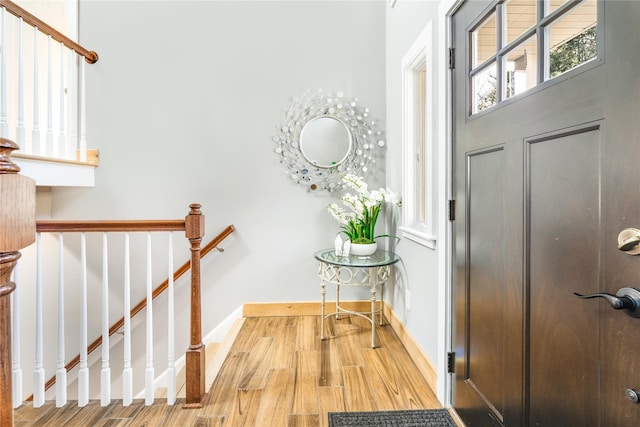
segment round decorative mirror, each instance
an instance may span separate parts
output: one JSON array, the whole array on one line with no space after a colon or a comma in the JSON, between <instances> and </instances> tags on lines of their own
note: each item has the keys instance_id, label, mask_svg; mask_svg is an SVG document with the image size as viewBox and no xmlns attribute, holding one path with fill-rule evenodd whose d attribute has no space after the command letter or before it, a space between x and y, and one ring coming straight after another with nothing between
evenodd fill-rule
<instances>
[{"instance_id":1,"label":"round decorative mirror","mask_svg":"<svg viewBox=\"0 0 640 427\"><path fill-rule=\"evenodd\" d=\"M346 174L364 175L368 170L370 163L375 163L375 153L386 145L375 121L369 118L369 109L361 106L356 99L346 98L340 93L334 95L318 92L306 92L302 97L293 99L292 103L283 116L282 122L278 127L278 134L274 136L275 150L291 179L310 190L335 191L342 188L341 178Z\"/></svg>"},{"instance_id":2,"label":"round decorative mirror","mask_svg":"<svg viewBox=\"0 0 640 427\"><path fill-rule=\"evenodd\" d=\"M351 148L351 135L348 127L340 120L331 116L322 116L309 120L302 129L300 137L300 148L305 159L314 165L321 168L326 168L333 167L342 163L347 157Z\"/></svg>"}]
</instances>

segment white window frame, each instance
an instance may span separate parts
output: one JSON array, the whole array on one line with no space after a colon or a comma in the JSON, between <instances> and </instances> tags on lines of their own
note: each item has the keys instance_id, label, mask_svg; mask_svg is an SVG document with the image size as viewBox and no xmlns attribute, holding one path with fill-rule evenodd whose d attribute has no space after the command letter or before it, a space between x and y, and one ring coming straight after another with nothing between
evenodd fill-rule
<instances>
[{"instance_id":1,"label":"white window frame","mask_svg":"<svg viewBox=\"0 0 640 427\"><path fill-rule=\"evenodd\" d=\"M403 176L403 221L400 230L403 237L429 248L435 249L436 239L434 233L435 219L434 199L435 185L435 161L433 152L434 136L433 117L435 112L433 91L435 72L433 65L433 57L434 53L432 42L432 25L430 21L403 57L401 66L402 86L402 151L404 171ZM424 139L426 158L420 163L424 170L425 181L423 191L425 192L424 203L425 221L420 221L418 215L419 210L417 192L421 191L418 184L418 138L417 103L418 99L417 88L417 82L418 74L421 69L426 69L424 86L426 90L426 95L423 121L425 122Z\"/></svg>"}]
</instances>

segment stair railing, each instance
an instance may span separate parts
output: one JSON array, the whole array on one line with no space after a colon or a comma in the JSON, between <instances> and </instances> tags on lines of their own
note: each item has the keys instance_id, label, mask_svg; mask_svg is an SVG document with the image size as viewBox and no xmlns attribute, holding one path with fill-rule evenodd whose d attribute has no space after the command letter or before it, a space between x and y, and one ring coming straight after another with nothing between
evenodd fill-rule
<instances>
[{"instance_id":1,"label":"stair railing","mask_svg":"<svg viewBox=\"0 0 640 427\"><path fill-rule=\"evenodd\" d=\"M0 137L13 139L21 149L20 157L33 156L92 163L96 161L88 157L85 120L85 63L94 64L98 59L98 54L80 45L10 0L0 0L0 45L2 49L0 56ZM25 27L31 27L34 35L25 37ZM33 74L33 82L25 82L25 76ZM32 68L27 72L25 62L33 62ZM13 114L8 115L8 101L12 103L9 109ZM28 99L25 94L32 92L32 98ZM15 67L8 71L9 64ZM86 61L78 61L81 56Z\"/></svg>"},{"instance_id":2,"label":"stair railing","mask_svg":"<svg viewBox=\"0 0 640 427\"><path fill-rule=\"evenodd\" d=\"M165 280L152 291L152 299L153 301L169 289L169 283L174 283L188 271L190 270L191 262L187 261L174 271L173 276L173 282L168 278ZM201 250L201 258L205 257L208 253L215 249L221 252L225 250L219 246L235 229L234 225L229 225L206 245ZM111 325L109 329L109 337L117 333L121 333L125 325L126 318L124 316ZM129 314L129 319L131 319L147 307L147 299L142 299L132 308ZM36 225L37 231L41 232L50 231L55 231L56 225L49 221L38 221ZM87 354L90 355L102 345L102 336L98 336L87 348ZM64 366L67 372L79 365L80 361L80 354L79 354ZM56 384L56 376L52 376L45 382L45 392ZM175 403L175 393L168 393L170 404ZM33 395L31 395L25 400L33 400ZM173 386L168 388L175 391L175 383ZM176 376L169 375L171 381Z\"/></svg>"},{"instance_id":3,"label":"stair railing","mask_svg":"<svg viewBox=\"0 0 640 427\"><path fill-rule=\"evenodd\" d=\"M186 405L191 406L200 406L204 397L204 348L201 331L200 273L201 241L204 231L204 218L199 205L193 204L189 213L184 220L80 221L39 221L37 225L36 267L36 339L33 396L33 407L44 405L46 384L44 380L43 345L43 294L42 251L40 242L42 233L57 233L59 249L57 294L58 298L58 348L56 378L56 407L66 405L67 373L71 367L65 363L65 285L64 236L68 233L80 234L79 268L81 272L80 311L80 355L75 362L78 366L78 406L85 406L89 400L89 353L98 347L97 341L102 345L102 362L100 376L100 396L102 405L108 405L111 400L111 370L109 336L123 328L124 349L122 379L123 387L122 397L124 406L131 404L133 398L131 344L131 317L146 307L146 352L144 382L145 405L153 404L155 375L153 352L153 300L166 288L168 309L168 334L167 365L168 371L167 404L175 403L175 384L174 325L174 282L190 268L191 284L190 342L186 354ZM86 233L102 233L102 323L102 336L91 344L87 344L88 301L87 296L89 274ZM124 233L124 254L123 307L124 317L112 326L109 320L109 272L108 245L110 233ZM146 301L131 309L130 299L131 291L130 234L137 232L146 233ZM168 232L168 279L155 290L152 289L152 261L151 232ZM173 263L173 231L184 231L190 247L191 260L174 272ZM208 252L218 246L219 242L235 229L230 226L204 249ZM20 353L14 351L14 378L21 376ZM14 319L19 319L19 292L14 297ZM14 396L22 396L21 390L14 390ZM48 251L48 260L56 257ZM14 407L20 404L14 398Z\"/></svg>"}]
</instances>

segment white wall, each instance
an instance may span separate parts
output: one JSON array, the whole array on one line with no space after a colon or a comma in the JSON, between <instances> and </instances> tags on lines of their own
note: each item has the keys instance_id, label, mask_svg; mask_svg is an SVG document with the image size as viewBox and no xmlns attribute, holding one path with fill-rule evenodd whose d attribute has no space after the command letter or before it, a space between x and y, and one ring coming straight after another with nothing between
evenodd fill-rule
<instances>
[{"instance_id":1,"label":"white wall","mask_svg":"<svg viewBox=\"0 0 640 427\"><path fill-rule=\"evenodd\" d=\"M430 131L434 144L432 166L434 170L434 210L426 214L433 214L436 239L435 249L431 249L405 238L395 249L403 259L404 271L398 283L393 304L394 311L403 319L408 330L422 348L438 374L438 396L442 402L446 402L445 365L447 338L446 314L447 310L445 277L446 237L446 140L441 136L445 128L445 106L437 93L433 93L435 107L431 111L433 127ZM386 116L388 140L398 142L390 145L387 162L387 185L401 189L402 182L403 162L401 145L403 120L402 115L402 59L430 23L432 45L427 47L427 55L431 57L433 69L427 70L427 78L432 78L432 89L437 92L445 83L440 75L443 64L439 48L444 41L441 33L442 23L438 16L439 1L408 1L398 0L394 7L386 10ZM406 289L410 290L410 302L406 302Z\"/></svg>"},{"instance_id":2,"label":"white wall","mask_svg":"<svg viewBox=\"0 0 640 427\"><path fill-rule=\"evenodd\" d=\"M108 219L182 218L191 202L201 203L207 226L206 242L231 222L237 229L225 252L203 266L203 331L211 330L244 302L319 301L319 285L313 251L331 246L338 227L325 208L333 198L312 194L290 181L273 150L272 137L291 98L309 89L340 90L369 107L374 117L385 119L385 1L256 2L230 1L80 1L80 42L100 55L98 63L87 67L87 134L90 147L100 149L100 167L96 170L96 188L56 188L47 197L53 218ZM178 324L178 352L188 347L186 330ZM189 309L183 307L185 329ZM391 148L399 142L393 137L388 144ZM164 351L156 350L159 359Z\"/></svg>"},{"instance_id":3,"label":"white wall","mask_svg":"<svg viewBox=\"0 0 640 427\"><path fill-rule=\"evenodd\" d=\"M401 193L402 175L401 59L430 21L432 27L434 82L441 103L443 86L441 50L444 37L438 2L398 0L392 9L387 1L257 1L112 1L80 0L81 44L100 53L99 63L87 67L88 133L89 147L100 149L100 166L96 173L96 187L79 189L59 188L38 196L53 218L183 218L191 202L201 203L207 220L206 242L231 222L238 230L225 246L226 251L203 264L203 330L211 330L244 302L318 301L319 291L314 250L331 246L337 225L324 208L334 198L310 193L288 179L274 152L272 137L291 98L309 89L340 90L369 107L386 132L386 186ZM433 111L436 190L434 213L437 233L435 251L403 238L395 250L404 259L387 300L438 371L438 397L446 403L444 366L447 347L445 260L446 140L444 104ZM185 333L175 345L181 353L187 346ZM177 325L186 331L188 310L184 307L183 325ZM405 301L407 288L411 293L410 310ZM179 303L187 304L186 295L178 295ZM166 350L158 349L155 357L162 358ZM159 348L164 345L162 336L157 338Z\"/></svg>"}]
</instances>

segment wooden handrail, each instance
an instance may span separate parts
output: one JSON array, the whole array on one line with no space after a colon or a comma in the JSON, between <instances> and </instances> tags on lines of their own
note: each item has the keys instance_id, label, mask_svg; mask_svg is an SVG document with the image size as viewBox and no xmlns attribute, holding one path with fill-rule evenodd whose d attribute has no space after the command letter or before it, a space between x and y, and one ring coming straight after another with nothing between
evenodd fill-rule
<instances>
[{"instance_id":1,"label":"wooden handrail","mask_svg":"<svg viewBox=\"0 0 640 427\"><path fill-rule=\"evenodd\" d=\"M0 0L0 7L4 7L9 12L18 18L22 18L24 22L36 28L41 32L51 37L55 40L63 44L68 48L74 51L85 58L86 62L92 64L98 61L98 54L94 51L90 51L66 36L49 25L15 3L9 0Z\"/></svg>"},{"instance_id":2,"label":"wooden handrail","mask_svg":"<svg viewBox=\"0 0 640 427\"><path fill-rule=\"evenodd\" d=\"M171 228L151 228L154 227L173 227L179 220L158 221L154 220L148 221L140 221L134 220L117 222L121 227L116 226L116 221L70 221L47 220L37 221L36 228L38 232L85 231L89 232L114 231L171 231L177 229ZM203 257L216 248L231 234L235 231L234 225L229 225L206 245L201 251L200 257ZM174 282L190 269L190 261L187 261L174 271L173 278ZM168 278L152 291L152 301L168 288L169 280ZM131 309L130 316L132 318L147 306L146 297ZM122 317L109 328L109 336L111 336L124 326L125 318ZM102 344L102 336L98 336L87 348L87 354L90 354ZM80 363L80 354L65 365L66 371L70 371ZM45 384L45 391L52 387L56 381L56 377L52 376ZM185 221L181 221L183 227L176 230L184 230ZM140 224L140 228L134 229L134 224ZM32 395L25 400L32 400Z\"/></svg>"},{"instance_id":3,"label":"wooden handrail","mask_svg":"<svg viewBox=\"0 0 640 427\"><path fill-rule=\"evenodd\" d=\"M81 221L73 220L39 220L36 224L36 230L39 232L133 232L156 231L180 231L185 230L185 220L85 220Z\"/></svg>"}]
</instances>

